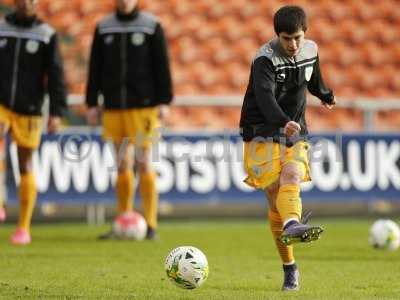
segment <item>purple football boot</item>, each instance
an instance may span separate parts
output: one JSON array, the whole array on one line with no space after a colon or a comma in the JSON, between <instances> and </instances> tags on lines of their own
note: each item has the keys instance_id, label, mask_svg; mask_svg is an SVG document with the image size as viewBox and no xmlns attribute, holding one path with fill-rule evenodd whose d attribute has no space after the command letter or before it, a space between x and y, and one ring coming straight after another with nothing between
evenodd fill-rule
<instances>
[{"instance_id":1,"label":"purple football boot","mask_svg":"<svg viewBox=\"0 0 400 300\"><path fill-rule=\"evenodd\" d=\"M294 265L283 265L284 275L284 280L282 288L282 291L298 291L299 289L299 279L300 275L297 267L296 264L292 264Z\"/></svg>"},{"instance_id":2,"label":"purple football boot","mask_svg":"<svg viewBox=\"0 0 400 300\"><path fill-rule=\"evenodd\" d=\"M322 227L316 226L307 225L308 220L311 215L311 212L308 212L302 219L300 223L296 221L291 221L286 225L282 234L278 239L285 245L290 245L295 243L306 242L311 242L320 239L322 232L324 231Z\"/></svg>"}]
</instances>

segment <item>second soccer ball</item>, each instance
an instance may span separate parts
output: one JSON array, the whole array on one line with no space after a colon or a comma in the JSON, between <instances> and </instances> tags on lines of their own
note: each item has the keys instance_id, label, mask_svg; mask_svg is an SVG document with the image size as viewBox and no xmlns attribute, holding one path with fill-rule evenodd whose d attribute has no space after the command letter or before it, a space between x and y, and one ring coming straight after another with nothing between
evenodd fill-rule
<instances>
[{"instance_id":1,"label":"second soccer ball","mask_svg":"<svg viewBox=\"0 0 400 300\"><path fill-rule=\"evenodd\" d=\"M380 219L375 222L370 229L369 237L369 241L372 246L376 248L382 249L395 250L400 246L400 231L399 227L396 223L391 220L385 219Z\"/></svg>"},{"instance_id":2,"label":"second soccer ball","mask_svg":"<svg viewBox=\"0 0 400 300\"><path fill-rule=\"evenodd\" d=\"M145 238L147 230L147 225L145 220L142 215L136 212L128 212L120 215L114 220L113 227L113 231L115 235L119 238L124 239L142 240Z\"/></svg>"}]
</instances>

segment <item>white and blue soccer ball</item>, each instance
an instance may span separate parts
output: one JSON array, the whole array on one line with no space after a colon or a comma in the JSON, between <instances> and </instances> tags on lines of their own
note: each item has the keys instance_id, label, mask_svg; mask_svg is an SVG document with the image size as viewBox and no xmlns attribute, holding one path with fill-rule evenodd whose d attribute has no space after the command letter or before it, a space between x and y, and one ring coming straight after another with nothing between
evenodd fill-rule
<instances>
[{"instance_id":1,"label":"white and blue soccer ball","mask_svg":"<svg viewBox=\"0 0 400 300\"><path fill-rule=\"evenodd\" d=\"M165 262L165 268L168 278L177 286L184 289L192 289L200 287L207 279L209 272L208 262L204 253L195 247L189 246L182 246L172 250L168 255Z\"/></svg>"},{"instance_id":2,"label":"white and blue soccer ball","mask_svg":"<svg viewBox=\"0 0 400 300\"><path fill-rule=\"evenodd\" d=\"M387 219L380 219L373 223L370 229L369 236L369 242L374 248L381 249L396 250L400 245L400 230L398 225L394 221Z\"/></svg>"}]
</instances>

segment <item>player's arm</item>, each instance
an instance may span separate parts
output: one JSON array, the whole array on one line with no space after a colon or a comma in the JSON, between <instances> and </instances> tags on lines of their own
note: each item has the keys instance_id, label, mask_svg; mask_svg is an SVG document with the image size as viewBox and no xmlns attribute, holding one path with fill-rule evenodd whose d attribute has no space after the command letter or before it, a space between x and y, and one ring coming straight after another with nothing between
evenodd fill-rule
<instances>
[{"instance_id":1,"label":"player's arm","mask_svg":"<svg viewBox=\"0 0 400 300\"><path fill-rule=\"evenodd\" d=\"M317 55L317 60L315 64L314 65L314 69L309 83L308 84L308 90L309 90L311 94L315 96L321 100L323 105L328 108L330 109L331 108L336 104L336 100L334 95L332 91L328 88L326 86L323 80L322 75L320 69L319 58Z\"/></svg>"},{"instance_id":2,"label":"player's arm","mask_svg":"<svg viewBox=\"0 0 400 300\"><path fill-rule=\"evenodd\" d=\"M154 80L155 94L155 99L154 99L157 104L164 105L170 104L173 98L173 91L168 52L167 43L163 30L160 24L158 24L152 37L151 43L152 65L152 72Z\"/></svg>"},{"instance_id":3,"label":"player's arm","mask_svg":"<svg viewBox=\"0 0 400 300\"><path fill-rule=\"evenodd\" d=\"M55 33L51 38L48 48L47 57L47 66L48 86L48 90L50 101L50 115L48 125L48 131L51 133L57 131L60 124L60 118L66 108L66 96L67 92L64 78L63 61L60 52L57 33Z\"/></svg>"},{"instance_id":4,"label":"player's arm","mask_svg":"<svg viewBox=\"0 0 400 300\"><path fill-rule=\"evenodd\" d=\"M275 125L280 128L284 128L291 120L284 112L278 104L275 97L275 71L272 62L268 58L264 57L259 57L254 61L252 66L253 78L253 88L257 104L266 121L266 123Z\"/></svg>"},{"instance_id":5,"label":"player's arm","mask_svg":"<svg viewBox=\"0 0 400 300\"><path fill-rule=\"evenodd\" d=\"M90 60L88 74L88 79L86 91L86 104L88 108L87 117L87 122L93 126L97 125L98 117L98 97L100 90L100 85L102 73L102 61L101 43L101 39L98 28L96 28L92 44L90 55Z\"/></svg>"}]
</instances>

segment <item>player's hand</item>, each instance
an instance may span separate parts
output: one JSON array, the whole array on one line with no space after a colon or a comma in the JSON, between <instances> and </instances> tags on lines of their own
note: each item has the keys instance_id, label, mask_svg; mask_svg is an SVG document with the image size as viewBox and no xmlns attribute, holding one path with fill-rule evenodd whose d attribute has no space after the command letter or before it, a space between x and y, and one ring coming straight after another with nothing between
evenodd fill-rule
<instances>
[{"instance_id":1,"label":"player's hand","mask_svg":"<svg viewBox=\"0 0 400 300\"><path fill-rule=\"evenodd\" d=\"M92 126L96 126L98 125L99 113L99 108L97 107L89 107L86 113L86 118L88 125Z\"/></svg>"},{"instance_id":2,"label":"player's hand","mask_svg":"<svg viewBox=\"0 0 400 300\"><path fill-rule=\"evenodd\" d=\"M58 116L49 116L49 118L47 124L47 132L51 134L53 134L60 130L59 129L61 125L61 118Z\"/></svg>"},{"instance_id":3,"label":"player's hand","mask_svg":"<svg viewBox=\"0 0 400 300\"><path fill-rule=\"evenodd\" d=\"M165 121L165 119L167 119L170 113L170 109L169 105L160 105L159 108L159 117L161 121Z\"/></svg>"},{"instance_id":4,"label":"player's hand","mask_svg":"<svg viewBox=\"0 0 400 300\"><path fill-rule=\"evenodd\" d=\"M297 122L293 121L290 121L285 125L284 130L284 134L288 137L292 137L299 134L301 129L301 127Z\"/></svg>"},{"instance_id":5,"label":"player's hand","mask_svg":"<svg viewBox=\"0 0 400 300\"><path fill-rule=\"evenodd\" d=\"M332 109L336 104L337 103L336 101L336 97L334 97L333 101L330 103L329 104L324 102L321 102L322 105L328 109Z\"/></svg>"}]
</instances>

